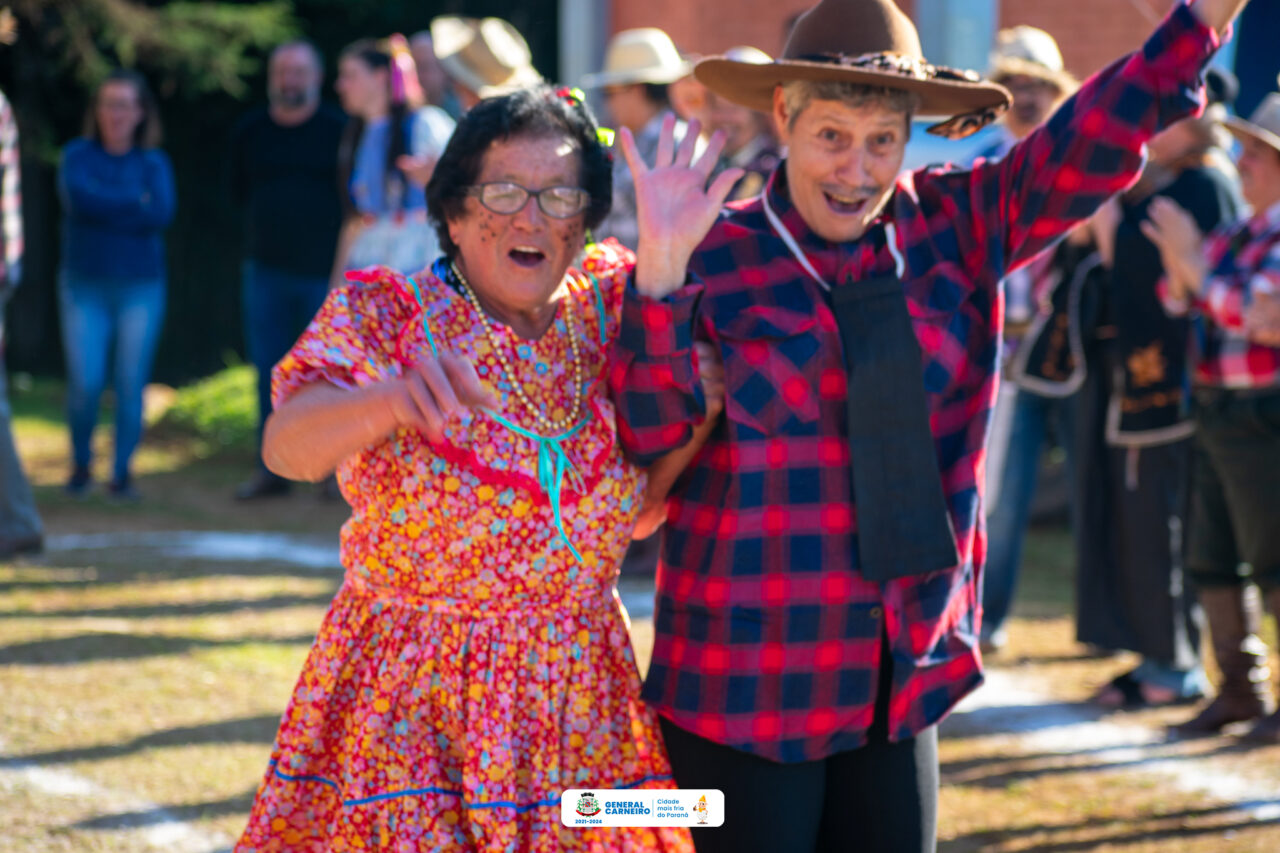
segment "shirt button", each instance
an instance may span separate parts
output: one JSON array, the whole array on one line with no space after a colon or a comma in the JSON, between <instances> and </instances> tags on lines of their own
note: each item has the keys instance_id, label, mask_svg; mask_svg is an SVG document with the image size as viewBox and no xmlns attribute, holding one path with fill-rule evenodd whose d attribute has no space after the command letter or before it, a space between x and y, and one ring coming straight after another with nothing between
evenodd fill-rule
<instances>
[{"instance_id":1,"label":"shirt button","mask_svg":"<svg viewBox=\"0 0 1280 853\"><path fill-rule=\"evenodd\" d=\"M869 616L873 619L879 619L882 615L882 611L880 607L873 607L869 612Z\"/></svg>"}]
</instances>

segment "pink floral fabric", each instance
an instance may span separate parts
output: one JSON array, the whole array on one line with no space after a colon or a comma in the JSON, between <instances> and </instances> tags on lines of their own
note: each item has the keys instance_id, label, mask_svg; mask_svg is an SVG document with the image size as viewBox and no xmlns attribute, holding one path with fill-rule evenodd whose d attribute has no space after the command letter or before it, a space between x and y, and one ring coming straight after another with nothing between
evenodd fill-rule
<instances>
[{"instance_id":1,"label":"pink floral fabric","mask_svg":"<svg viewBox=\"0 0 1280 853\"><path fill-rule=\"evenodd\" d=\"M623 460L603 382L608 344L615 334L630 253L613 243L592 247L571 281L551 329L538 341L525 341L495 323L498 343L529 398L556 418L565 416L572 399L571 326L579 338L585 373L588 422L562 446L576 473L566 478L560 503L564 527L583 560L576 561L554 525L553 508L538 481L538 445L481 414L453 420L443 445L433 446L416 430L402 430L344 461L337 476L353 513L341 532L346 579L330 607L284 716L268 769L237 851L678 851L693 850L686 830L561 827L559 796L566 788L668 788L673 785L655 717L639 700L639 678L629 642L628 621L613 586L639 506L644 475ZM541 432L506 380L478 317L464 298L429 272L410 279L380 268L351 275L351 285L335 291L273 376L277 403L313 381L354 388L397 376L430 348L423 323L439 345L468 358L501 401L498 414L527 430Z\"/></svg>"}]
</instances>

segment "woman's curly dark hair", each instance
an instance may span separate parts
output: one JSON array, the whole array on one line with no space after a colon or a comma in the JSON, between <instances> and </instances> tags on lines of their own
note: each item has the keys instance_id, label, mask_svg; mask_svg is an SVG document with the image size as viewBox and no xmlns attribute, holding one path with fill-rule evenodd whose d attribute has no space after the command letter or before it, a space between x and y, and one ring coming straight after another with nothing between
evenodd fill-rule
<instances>
[{"instance_id":1,"label":"woman's curly dark hair","mask_svg":"<svg viewBox=\"0 0 1280 853\"><path fill-rule=\"evenodd\" d=\"M485 155L494 141L526 136L565 135L575 143L581 160L580 186L588 192L590 201L585 211L586 229L596 228L608 213L612 202L612 155L599 138L597 123L589 108L574 95L543 84L498 97L482 100L461 119L435 167L426 189L428 213L435 225L443 251L450 259L456 256L458 248L449 235L448 221L463 216L467 188L475 184L482 169Z\"/></svg>"}]
</instances>

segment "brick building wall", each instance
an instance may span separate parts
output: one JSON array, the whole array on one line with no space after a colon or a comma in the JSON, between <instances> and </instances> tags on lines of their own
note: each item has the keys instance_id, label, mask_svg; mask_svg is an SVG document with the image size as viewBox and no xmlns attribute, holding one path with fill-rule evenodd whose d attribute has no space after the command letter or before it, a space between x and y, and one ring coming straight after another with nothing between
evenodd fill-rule
<instances>
[{"instance_id":1,"label":"brick building wall","mask_svg":"<svg viewBox=\"0 0 1280 853\"><path fill-rule=\"evenodd\" d=\"M784 26L793 16L815 4L811 0L611 0L610 32L641 26L657 26L667 31L682 50L712 55L736 44L750 44L777 56L785 39ZM1073 0L1067 4L1042 0L994 0L999 6L999 26L1004 27L1025 23L1045 29L1057 38L1069 70L1083 78L1119 56L1139 46L1174 0ZM910 16L916 11L913 0L900 0L899 5Z\"/></svg>"},{"instance_id":2,"label":"brick building wall","mask_svg":"<svg viewBox=\"0 0 1280 853\"><path fill-rule=\"evenodd\" d=\"M1139 47L1173 5L1172 0L1073 0L1067 3L1047 2L1043 0L1000 0L1000 27L1028 24L1048 31L1058 42L1068 69L1081 80L1122 55Z\"/></svg>"}]
</instances>

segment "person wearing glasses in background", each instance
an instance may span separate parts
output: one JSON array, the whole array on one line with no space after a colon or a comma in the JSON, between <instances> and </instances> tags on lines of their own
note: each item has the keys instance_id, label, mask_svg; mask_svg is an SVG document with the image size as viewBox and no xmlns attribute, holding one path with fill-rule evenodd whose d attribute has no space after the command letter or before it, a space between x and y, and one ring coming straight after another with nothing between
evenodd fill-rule
<instances>
[{"instance_id":1,"label":"person wearing glasses in background","mask_svg":"<svg viewBox=\"0 0 1280 853\"><path fill-rule=\"evenodd\" d=\"M691 851L686 829L562 827L559 796L567 787L670 789L670 771L655 716L639 700L639 679L614 581L645 497L646 472L624 461L606 388L606 367L633 255L613 241L583 247L587 229L597 224L611 205L611 162L592 115L572 92L543 85L481 102L463 116L427 188L427 202L444 254L430 269L409 278L382 267L351 274L274 372L276 409L265 431L264 456L271 469L291 479L320 480L334 469L353 512L341 535L346 578L320 631L283 720L268 770L238 851L348 850ZM672 480L688 457L672 456L648 470L649 489ZM713 356L705 359L711 403L720 397Z\"/></svg>"}]
</instances>

